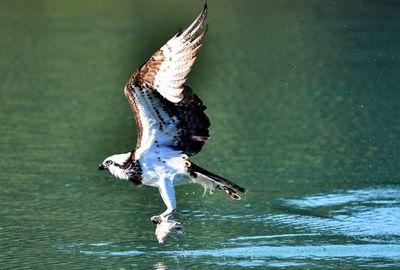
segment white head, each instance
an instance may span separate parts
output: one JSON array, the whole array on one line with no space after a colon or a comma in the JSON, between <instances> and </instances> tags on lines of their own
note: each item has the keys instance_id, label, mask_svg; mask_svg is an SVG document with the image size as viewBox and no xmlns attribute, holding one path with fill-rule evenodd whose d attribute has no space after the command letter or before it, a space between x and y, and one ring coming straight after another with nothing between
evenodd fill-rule
<instances>
[{"instance_id":1,"label":"white head","mask_svg":"<svg viewBox=\"0 0 400 270\"><path fill-rule=\"evenodd\" d=\"M123 167L124 163L130 158L131 154L130 152L123 154L119 154L108 157L99 165L99 170L108 170L111 174L120 179L128 180L129 178L127 174L127 170Z\"/></svg>"}]
</instances>

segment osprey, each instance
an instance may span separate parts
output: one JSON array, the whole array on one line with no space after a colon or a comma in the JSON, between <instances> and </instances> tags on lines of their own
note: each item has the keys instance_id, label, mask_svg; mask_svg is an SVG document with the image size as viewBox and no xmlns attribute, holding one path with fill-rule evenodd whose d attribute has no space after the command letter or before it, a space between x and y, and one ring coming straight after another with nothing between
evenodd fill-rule
<instances>
[{"instance_id":1,"label":"osprey","mask_svg":"<svg viewBox=\"0 0 400 270\"><path fill-rule=\"evenodd\" d=\"M207 5L205 4L203 10L190 26L182 32L180 31L155 53L131 76L124 89L124 93L131 107L137 126L137 142L135 150L127 153L114 155L106 158L99 166L99 170L107 170L117 178L131 181L136 185L144 185L157 187L167 208L164 212L157 216L152 216L151 221L157 225L156 233L158 241L162 243L173 228L179 233L183 233L180 223L170 219L171 215L176 210L176 204L174 187L186 183L197 183L203 186L204 190L212 193L216 188L227 192L232 199L237 200L241 199L237 192L245 192L244 188L224 178L206 170L188 160L190 156L197 154L209 137L209 120L204 112L206 107L189 86L183 85L196 59L196 54L202 46L202 42L206 34L206 30L199 34L196 33L202 28L207 15Z\"/></svg>"}]
</instances>

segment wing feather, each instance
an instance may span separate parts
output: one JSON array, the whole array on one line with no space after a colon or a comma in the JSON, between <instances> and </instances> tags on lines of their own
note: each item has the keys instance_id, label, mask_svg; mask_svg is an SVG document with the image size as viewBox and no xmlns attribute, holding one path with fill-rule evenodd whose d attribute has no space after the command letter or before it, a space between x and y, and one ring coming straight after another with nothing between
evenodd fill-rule
<instances>
[{"instance_id":1,"label":"wing feather","mask_svg":"<svg viewBox=\"0 0 400 270\"><path fill-rule=\"evenodd\" d=\"M184 86L183 97L181 101L177 103L173 103L164 98L161 94L148 88L142 88L138 86L125 87L125 93L128 97L129 101L134 103L135 110L133 110L138 126L138 142L136 147L135 158L137 158L145 151L153 147L168 147L181 152L189 156L194 155L200 151L205 142L209 137L209 129L210 123L208 118L204 112L206 108L198 97L192 91L188 86Z\"/></svg>"},{"instance_id":2,"label":"wing feather","mask_svg":"<svg viewBox=\"0 0 400 270\"><path fill-rule=\"evenodd\" d=\"M207 5L205 5L202 11L199 15L189 27L181 33L178 33L173 37L163 46L150 57L142 67L134 73L129 81L133 84L152 89L159 92L161 95L170 101L176 103L182 100L183 97L182 92L184 88L183 85L196 59L196 55L206 34L206 30L196 37L196 35L204 23L207 16Z\"/></svg>"},{"instance_id":3,"label":"wing feather","mask_svg":"<svg viewBox=\"0 0 400 270\"><path fill-rule=\"evenodd\" d=\"M149 58L132 76L125 87L124 91L134 115L138 129L136 151L132 153L131 159L133 160L152 147L169 147L190 156L199 152L209 136L210 121L204 112L206 108L198 97L192 91L189 87L184 85L187 76L196 59L196 55L202 45L202 41L206 34L206 30L196 37L196 33L202 27L207 15L207 4L201 13L187 29L177 34Z\"/></svg>"}]
</instances>

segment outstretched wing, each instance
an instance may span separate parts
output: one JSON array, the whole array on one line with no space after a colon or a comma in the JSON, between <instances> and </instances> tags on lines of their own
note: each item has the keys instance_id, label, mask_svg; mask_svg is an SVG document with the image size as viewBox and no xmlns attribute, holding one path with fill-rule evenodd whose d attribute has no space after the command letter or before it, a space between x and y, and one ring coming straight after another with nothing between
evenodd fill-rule
<instances>
[{"instance_id":1,"label":"outstretched wing","mask_svg":"<svg viewBox=\"0 0 400 270\"><path fill-rule=\"evenodd\" d=\"M191 25L184 31L178 33L156 52L152 56L132 77L131 79L135 85L139 85L153 89L160 93L164 97L170 101L175 103L181 101L183 97L182 93L183 89L183 85L190 70L196 59L196 54L202 45L201 42L205 36L206 30L195 38L197 31L202 27L207 15L207 5L205 5L203 10Z\"/></svg>"},{"instance_id":2,"label":"outstretched wing","mask_svg":"<svg viewBox=\"0 0 400 270\"><path fill-rule=\"evenodd\" d=\"M202 26L207 16L207 4L201 13L189 27L182 32L177 34L163 46L140 68L135 72L128 82L124 91L134 114L138 129L138 139L135 156L154 145L158 147L165 146L178 150L188 155L194 155L200 151L204 143L209 137L208 128L210 124L208 117L204 113L205 107L202 102L192 91L188 86L183 85L190 70L195 61L197 52L205 35L206 31L196 36L196 34Z\"/></svg>"}]
</instances>

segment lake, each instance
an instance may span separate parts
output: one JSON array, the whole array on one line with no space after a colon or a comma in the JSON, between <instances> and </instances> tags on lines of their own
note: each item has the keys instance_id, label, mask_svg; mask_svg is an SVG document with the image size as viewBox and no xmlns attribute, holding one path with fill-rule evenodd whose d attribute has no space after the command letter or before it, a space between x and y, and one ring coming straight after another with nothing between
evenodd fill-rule
<instances>
[{"instance_id":1,"label":"lake","mask_svg":"<svg viewBox=\"0 0 400 270\"><path fill-rule=\"evenodd\" d=\"M136 140L136 126L122 90L131 73L182 27L187 27L202 9L203 1L49 1L3 0L0 11L0 139L0 269L236 269L243 268L342 269L400 268L400 124L400 90L398 84L400 69L400 4L396 1L227 1L209 1L208 34L187 82L208 106L207 113L211 121L210 139L200 153L191 160L249 189L240 202L231 200L222 192L204 196L201 186L189 185L176 188L178 211L174 217L182 223L187 234L183 237L172 236L165 245L157 245L150 217L165 209L157 190L149 187L137 187L96 170L106 156L133 150Z\"/></svg>"}]
</instances>

